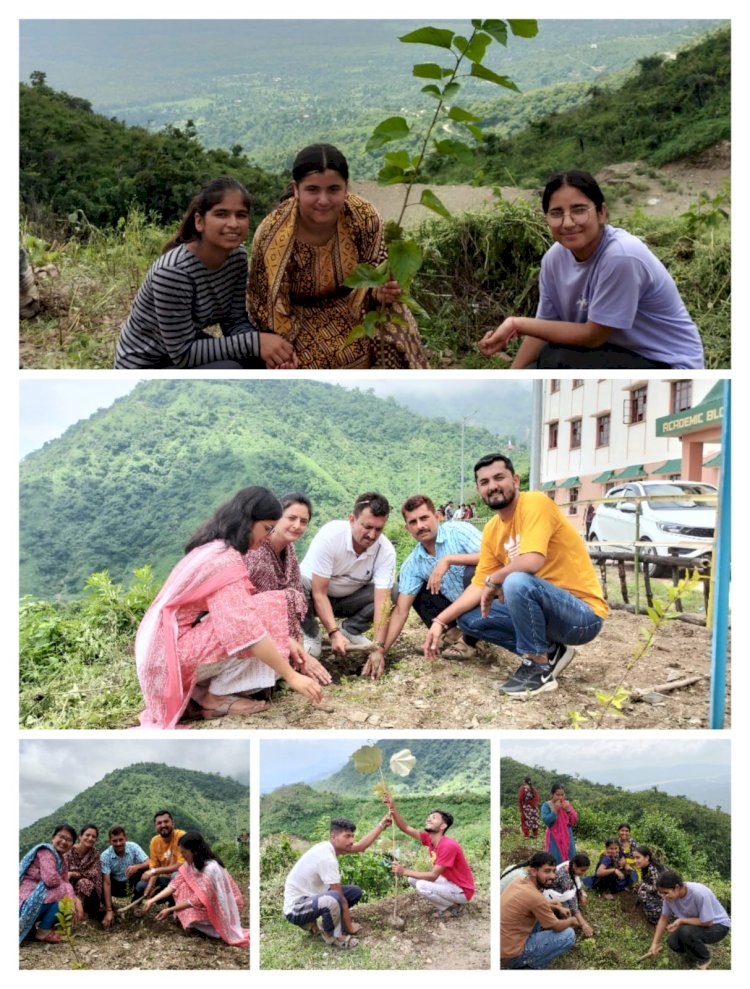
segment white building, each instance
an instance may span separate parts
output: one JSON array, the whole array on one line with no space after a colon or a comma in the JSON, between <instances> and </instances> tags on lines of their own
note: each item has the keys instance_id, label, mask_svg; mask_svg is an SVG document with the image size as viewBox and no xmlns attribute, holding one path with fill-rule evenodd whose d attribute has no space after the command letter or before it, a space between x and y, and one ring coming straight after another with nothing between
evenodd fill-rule
<instances>
[{"instance_id":1,"label":"white building","mask_svg":"<svg viewBox=\"0 0 750 989\"><path fill-rule=\"evenodd\" d=\"M540 487L577 519L583 531L586 511L578 502L602 498L611 487L623 480L645 478L661 479L680 478L718 483L723 407L722 381L715 379L676 378L668 379L569 379L548 379L542 383L542 425L540 459Z\"/></svg>"}]
</instances>

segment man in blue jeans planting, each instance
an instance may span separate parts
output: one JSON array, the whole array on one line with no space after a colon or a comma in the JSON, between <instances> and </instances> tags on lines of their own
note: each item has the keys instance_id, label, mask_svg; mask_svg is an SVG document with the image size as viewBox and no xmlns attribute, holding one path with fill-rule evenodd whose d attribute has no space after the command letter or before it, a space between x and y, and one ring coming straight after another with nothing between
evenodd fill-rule
<instances>
[{"instance_id":1,"label":"man in blue jeans planting","mask_svg":"<svg viewBox=\"0 0 750 989\"><path fill-rule=\"evenodd\" d=\"M520 492L520 481L509 458L497 453L482 457L474 467L477 490L483 501L496 513L483 530L479 561L472 582L460 597L434 619L425 643L425 656L436 659L441 632L456 619L465 636L494 643L522 657L521 666L498 688L505 696L522 699L557 688L557 676L569 665L575 654L574 646L591 641L600 631L608 610L583 538L547 495L538 491Z\"/></svg>"},{"instance_id":2,"label":"man in blue jeans planting","mask_svg":"<svg viewBox=\"0 0 750 989\"><path fill-rule=\"evenodd\" d=\"M538 852L531 857L527 866L528 877L515 880L508 885L501 896L501 960L503 968L543 969L573 946L576 940L575 928L580 927L580 921L566 908L545 898L544 891L551 888L556 879L556 864L553 856L545 852Z\"/></svg>"},{"instance_id":3,"label":"man in blue jeans planting","mask_svg":"<svg viewBox=\"0 0 750 989\"><path fill-rule=\"evenodd\" d=\"M339 948L348 949L357 947L358 941L354 936L360 929L360 925L352 921L349 909L361 899L362 891L358 886L342 885L338 861L341 855L363 852L377 839L392 821L389 813L366 836L354 843L355 824L348 819L338 818L331 821L328 840L312 846L296 863L287 877L284 890L284 915L289 922L315 934L320 933L325 942ZM322 930L318 929L317 920L321 918Z\"/></svg>"}]
</instances>

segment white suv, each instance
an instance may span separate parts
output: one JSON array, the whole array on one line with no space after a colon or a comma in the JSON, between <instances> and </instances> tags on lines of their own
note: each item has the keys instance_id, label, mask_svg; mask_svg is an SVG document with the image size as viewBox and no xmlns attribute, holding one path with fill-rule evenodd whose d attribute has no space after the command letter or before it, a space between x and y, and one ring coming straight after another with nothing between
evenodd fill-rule
<instances>
[{"instance_id":1,"label":"white suv","mask_svg":"<svg viewBox=\"0 0 750 989\"><path fill-rule=\"evenodd\" d=\"M607 494L607 500L597 506L591 525L588 538L592 542L609 542L631 549L635 541L637 501L633 499L641 496L640 509L639 534L640 541L656 544L651 547L642 547L641 552L669 556L679 556L690 559L710 556L713 544L716 520L716 487L702 482L679 481L648 481L632 482L614 487ZM650 576L661 576L669 570L655 563L648 567ZM695 495L714 495L713 501L695 501Z\"/></svg>"}]
</instances>

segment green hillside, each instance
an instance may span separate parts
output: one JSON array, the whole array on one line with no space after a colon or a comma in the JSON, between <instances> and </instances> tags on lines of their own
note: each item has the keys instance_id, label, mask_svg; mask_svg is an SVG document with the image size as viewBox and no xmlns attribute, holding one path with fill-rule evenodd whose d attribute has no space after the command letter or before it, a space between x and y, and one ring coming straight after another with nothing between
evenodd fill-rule
<instances>
[{"instance_id":1,"label":"green hillside","mask_svg":"<svg viewBox=\"0 0 750 989\"><path fill-rule=\"evenodd\" d=\"M476 152L476 159L469 167L445 163L445 159L433 157L427 165L426 176L437 182L470 182L480 175L482 184L520 184L530 186L543 184L551 172L578 167L593 172L616 162L642 160L656 166L700 152L731 136L731 32L725 27L670 57L656 54L639 59L637 70L618 87L595 82L586 88L586 101L568 110L560 98L547 108L543 107L546 94L540 92L535 112L531 103L527 126L521 131L518 126L507 127L503 110L488 103L471 107L483 120L487 140Z\"/></svg>"},{"instance_id":2,"label":"green hillside","mask_svg":"<svg viewBox=\"0 0 750 989\"><path fill-rule=\"evenodd\" d=\"M684 797L667 795L656 787L641 791L627 791L617 786L597 784L581 778L525 765L505 756L501 761L501 803L504 821L518 819L517 794L524 777L531 775L540 794L540 799L546 799L553 781L560 780L579 816L576 832L577 839L598 844L615 831L620 822L626 820L631 824L633 835L641 843L657 848L664 859L678 869L708 871L728 880L731 873L731 816L721 810L708 808Z\"/></svg>"},{"instance_id":3,"label":"green hillside","mask_svg":"<svg viewBox=\"0 0 750 989\"><path fill-rule=\"evenodd\" d=\"M249 788L233 779L216 774L188 770L159 763L137 763L122 769L115 770L47 816L22 829L19 835L21 853L38 842L48 840L56 824L66 821L78 830L86 822L94 822L100 830L99 848L107 847L107 829L114 824L123 825L129 837L146 850L154 834L153 815L162 808L170 809L177 827L183 830L199 830L210 844L227 843L236 846L237 836L249 828Z\"/></svg>"},{"instance_id":4,"label":"green hillside","mask_svg":"<svg viewBox=\"0 0 750 989\"><path fill-rule=\"evenodd\" d=\"M382 740L377 743L383 754L383 768L389 788L394 795L443 794L466 794L474 792L487 793L490 783L490 754L488 745L480 745L470 740L438 740L422 739L408 740L400 739L394 741ZM337 772L324 780L311 784L315 790L347 796L369 796L378 777L357 772L351 760ZM407 747L418 761L407 777L399 778L388 772L388 762L392 754Z\"/></svg>"},{"instance_id":5,"label":"green hillside","mask_svg":"<svg viewBox=\"0 0 750 989\"><path fill-rule=\"evenodd\" d=\"M118 581L129 579L135 569L149 563L161 581L180 557L189 536L208 515L239 488L260 483L281 494L290 490L305 490L315 506L312 531L331 518L346 517L358 492L379 488L394 506L387 533L401 543L402 556L413 546L401 523L397 505L420 485L438 502L458 498L461 424L417 416L393 400L376 398L373 394L305 380L173 380L142 382L127 396L68 429L64 435L23 459L20 470L20 593L44 597L79 594L89 573L105 570ZM501 441L485 429L469 426L464 433L467 482L471 494L471 465L480 456L501 446ZM518 425L529 415L530 394L514 394L514 422ZM528 460L521 450L516 468L522 473ZM499 423L500 411L490 414Z\"/></svg>"}]
</instances>

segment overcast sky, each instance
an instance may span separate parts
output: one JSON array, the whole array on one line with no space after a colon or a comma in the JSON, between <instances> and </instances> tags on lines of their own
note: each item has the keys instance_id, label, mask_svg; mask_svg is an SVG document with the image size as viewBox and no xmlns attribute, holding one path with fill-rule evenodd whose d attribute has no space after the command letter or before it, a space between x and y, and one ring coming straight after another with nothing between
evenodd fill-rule
<instances>
[{"instance_id":1,"label":"overcast sky","mask_svg":"<svg viewBox=\"0 0 750 989\"><path fill-rule=\"evenodd\" d=\"M19 748L20 803L20 826L24 827L49 814L103 778L108 772L140 762L155 762L196 771L217 773L234 778L245 785L249 785L249 744L247 740L211 741L192 739L143 741L135 739L108 739L101 733L96 739L21 740Z\"/></svg>"},{"instance_id":2,"label":"overcast sky","mask_svg":"<svg viewBox=\"0 0 750 989\"><path fill-rule=\"evenodd\" d=\"M260 756L260 792L265 793L284 785L301 782L309 782L329 776L344 766L352 752L364 745L376 744L377 739L360 738L354 739L324 740L318 739L267 741L261 741Z\"/></svg>"}]
</instances>

